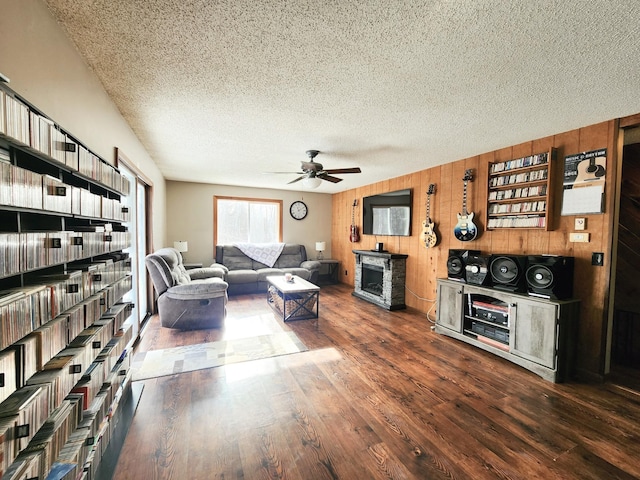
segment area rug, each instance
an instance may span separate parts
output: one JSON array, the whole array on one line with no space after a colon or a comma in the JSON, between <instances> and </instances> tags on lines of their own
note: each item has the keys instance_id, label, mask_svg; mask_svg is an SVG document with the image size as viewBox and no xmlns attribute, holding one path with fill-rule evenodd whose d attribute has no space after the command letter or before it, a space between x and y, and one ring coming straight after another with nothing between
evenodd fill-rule
<instances>
[{"instance_id":1,"label":"area rug","mask_svg":"<svg viewBox=\"0 0 640 480\"><path fill-rule=\"evenodd\" d=\"M142 380L220 366L230 364L307 351L308 349L292 331L234 339L229 340L149 351L135 355L132 363L133 381Z\"/></svg>"}]
</instances>

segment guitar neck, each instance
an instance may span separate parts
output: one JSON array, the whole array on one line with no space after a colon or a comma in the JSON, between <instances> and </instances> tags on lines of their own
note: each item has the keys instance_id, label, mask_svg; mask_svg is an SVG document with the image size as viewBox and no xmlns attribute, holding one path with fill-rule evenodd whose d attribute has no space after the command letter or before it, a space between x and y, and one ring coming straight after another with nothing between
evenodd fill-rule
<instances>
[{"instance_id":1,"label":"guitar neck","mask_svg":"<svg viewBox=\"0 0 640 480\"><path fill-rule=\"evenodd\" d=\"M465 179L464 183L463 194L463 200L462 213L465 217L466 216L468 215L467 206L467 182Z\"/></svg>"}]
</instances>

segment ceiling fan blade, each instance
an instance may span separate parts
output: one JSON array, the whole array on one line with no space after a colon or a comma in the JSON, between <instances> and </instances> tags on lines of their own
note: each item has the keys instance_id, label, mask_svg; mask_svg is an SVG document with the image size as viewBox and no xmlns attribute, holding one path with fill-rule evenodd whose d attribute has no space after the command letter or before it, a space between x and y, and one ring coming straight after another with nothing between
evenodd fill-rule
<instances>
[{"instance_id":1,"label":"ceiling fan blade","mask_svg":"<svg viewBox=\"0 0 640 480\"><path fill-rule=\"evenodd\" d=\"M351 168L331 169L324 170L324 172L331 174L340 174L357 173L361 173L361 169L358 167L355 167Z\"/></svg>"},{"instance_id":2,"label":"ceiling fan blade","mask_svg":"<svg viewBox=\"0 0 640 480\"><path fill-rule=\"evenodd\" d=\"M291 184L299 181L305 179L303 178L307 178L307 175L305 174L287 183L290 184Z\"/></svg>"},{"instance_id":3,"label":"ceiling fan blade","mask_svg":"<svg viewBox=\"0 0 640 480\"><path fill-rule=\"evenodd\" d=\"M290 175L295 174L302 175L306 173L304 172L293 172L291 171L287 172L281 171L277 171L279 172L262 172L262 174L285 174Z\"/></svg>"},{"instance_id":4,"label":"ceiling fan blade","mask_svg":"<svg viewBox=\"0 0 640 480\"><path fill-rule=\"evenodd\" d=\"M325 172L319 173L317 176L317 177L323 179L321 180L326 180L333 183L337 183L343 180L340 178L331 176L326 173L326 170Z\"/></svg>"}]
</instances>

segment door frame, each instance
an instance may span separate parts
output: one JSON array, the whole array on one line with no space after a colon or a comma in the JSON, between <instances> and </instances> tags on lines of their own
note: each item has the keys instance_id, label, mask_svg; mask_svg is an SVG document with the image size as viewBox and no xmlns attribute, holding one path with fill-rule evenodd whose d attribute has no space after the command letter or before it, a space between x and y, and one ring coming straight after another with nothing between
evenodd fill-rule
<instances>
[{"instance_id":1,"label":"door frame","mask_svg":"<svg viewBox=\"0 0 640 480\"><path fill-rule=\"evenodd\" d=\"M132 162L122 150L116 147L115 151L116 157L116 168L122 165L134 174L134 175L145 187L145 204L146 208L145 217L145 252L149 253L154 251L153 240L153 181ZM145 315L145 320L152 314L155 313L155 300L153 294L153 288L150 278L146 269L142 272L138 271L138 275L145 274L147 279L146 283L147 315ZM144 331L145 321L143 321L139 326L138 336L141 337ZM131 189L137 197L137 185L132 185ZM136 248L136 252L139 252L137 234L135 240ZM132 267L138 269L138 262L134 261Z\"/></svg>"},{"instance_id":2,"label":"door frame","mask_svg":"<svg viewBox=\"0 0 640 480\"><path fill-rule=\"evenodd\" d=\"M615 164L615 190L612 232L611 259L611 263L609 283L609 296L607 313L604 364L604 376L611 374L611 353L613 338L613 325L615 313L615 291L617 268L620 204L622 192L622 168L624 161L623 155L625 136L625 131L629 129L640 127L640 114L636 114L631 116L622 118L617 122L616 156L617 160Z\"/></svg>"}]
</instances>

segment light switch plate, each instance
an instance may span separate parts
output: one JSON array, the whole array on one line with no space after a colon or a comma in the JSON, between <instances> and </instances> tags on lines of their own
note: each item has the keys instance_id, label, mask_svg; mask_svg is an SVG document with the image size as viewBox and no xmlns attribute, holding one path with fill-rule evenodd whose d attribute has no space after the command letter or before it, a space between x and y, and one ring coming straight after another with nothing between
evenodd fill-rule
<instances>
[{"instance_id":1,"label":"light switch plate","mask_svg":"<svg viewBox=\"0 0 640 480\"><path fill-rule=\"evenodd\" d=\"M575 218L575 222L574 229L578 231L581 231L586 230L586 218L581 218L583 217L579 218Z\"/></svg>"},{"instance_id":2,"label":"light switch plate","mask_svg":"<svg viewBox=\"0 0 640 480\"><path fill-rule=\"evenodd\" d=\"M593 252L592 255L592 265L597 266L603 266L604 264L604 253L600 252Z\"/></svg>"},{"instance_id":3,"label":"light switch plate","mask_svg":"<svg viewBox=\"0 0 640 480\"><path fill-rule=\"evenodd\" d=\"M583 233L579 233L574 232L570 233L570 242L577 243L588 243L589 241L590 234L585 232Z\"/></svg>"}]
</instances>

